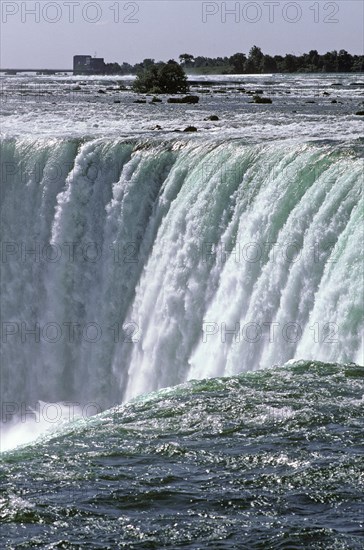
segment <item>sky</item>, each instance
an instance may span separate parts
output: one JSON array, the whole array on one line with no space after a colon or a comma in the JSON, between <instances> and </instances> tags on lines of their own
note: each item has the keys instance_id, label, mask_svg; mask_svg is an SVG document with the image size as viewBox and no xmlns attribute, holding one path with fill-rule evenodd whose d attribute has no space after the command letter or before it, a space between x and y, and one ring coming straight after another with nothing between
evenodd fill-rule
<instances>
[{"instance_id":1,"label":"sky","mask_svg":"<svg viewBox=\"0 0 364 550\"><path fill-rule=\"evenodd\" d=\"M1 19L0 49L0 68L46 68L71 69L73 56L77 54L103 57L106 62L128 62L133 64L146 58L158 60L178 59L181 52L212 57L229 56L237 52L247 53L254 44L261 47L264 53L272 55L290 53L299 55L315 48L320 54L327 51L344 49L353 54L363 54L364 42L364 2L360 0L305 0L289 1L267 0L245 1L155 0L121 1L117 0L27 0L0 0Z\"/></svg>"}]
</instances>

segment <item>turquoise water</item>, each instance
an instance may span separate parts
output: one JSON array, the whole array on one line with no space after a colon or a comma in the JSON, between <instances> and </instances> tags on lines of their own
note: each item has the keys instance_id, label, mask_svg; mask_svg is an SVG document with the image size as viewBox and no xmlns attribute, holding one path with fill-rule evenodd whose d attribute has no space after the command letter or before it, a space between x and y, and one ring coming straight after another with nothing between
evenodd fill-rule
<instances>
[{"instance_id":1,"label":"turquoise water","mask_svg":"<svg viewBox=\"0 0 364 550\"><path fill-rule=\"evenodd\" d=\"M3 548L222 548L257 549L363 549L363 471L364 367L313 362L298 362L278 368L226 378L190 382L140 398L73 426L34 445L3 454L1 461L1 540Z\"/></svg>"}]
</instances>

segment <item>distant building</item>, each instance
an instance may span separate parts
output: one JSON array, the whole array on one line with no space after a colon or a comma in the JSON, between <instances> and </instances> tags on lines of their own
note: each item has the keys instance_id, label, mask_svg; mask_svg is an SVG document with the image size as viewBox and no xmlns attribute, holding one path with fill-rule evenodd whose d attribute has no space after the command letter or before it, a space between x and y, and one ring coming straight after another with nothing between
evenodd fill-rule
<instances>
[{"instance_id":1,"label":"distant building","mask_svg":"<svg viewBox=\"0 0 364 550\"><path fill-rule=\"evenodd\" d=\"M103 74L105 71L105 64L103 58L94 58L89 55L76 55L73 59L73 66L74 74L82 75L93 74Z\"/></svg>"}]
</instances>

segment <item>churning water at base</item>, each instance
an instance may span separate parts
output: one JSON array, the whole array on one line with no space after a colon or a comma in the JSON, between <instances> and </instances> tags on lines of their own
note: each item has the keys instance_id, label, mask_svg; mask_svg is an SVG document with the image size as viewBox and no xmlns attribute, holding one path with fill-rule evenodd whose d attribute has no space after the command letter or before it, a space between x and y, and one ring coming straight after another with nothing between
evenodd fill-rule
<instances>
[{"instance_id":1,"label":"churning water at base","mask_svg":"<svg viewBox=\"0 0 364 550\"><path fill-rule=\"evenodd\" d=\"M0 512L3 523L0 538L4 548L114 549L118 548L265 549L309 549L360 550L363 546L363 478L362 430L364 419L364 369L355 365L347 366L302 361L280 368L264 370L232 377L191 382L155 393L107 411L86 421L80 420L35 445L3 455L3 474Z\"/></svg>"}]
</instances>

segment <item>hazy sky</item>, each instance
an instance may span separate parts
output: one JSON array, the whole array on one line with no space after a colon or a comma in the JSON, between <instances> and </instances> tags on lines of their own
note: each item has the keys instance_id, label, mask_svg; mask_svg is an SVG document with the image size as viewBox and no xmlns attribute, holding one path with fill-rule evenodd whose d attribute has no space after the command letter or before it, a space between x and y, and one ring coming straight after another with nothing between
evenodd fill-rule
<instances>
[{"instance_id":1,"label":"hazy sky","mask_svg":"<svg viewBox=\"0 0 364 550\"><path fill-rule=\"evenodd\" d=\"M164 60L177 57L182 53L210 56L229 56L238 51L247 53L253 44L260 46L264 53L277 54L291 53L300 54L315 48L321 53L335 49L347 49L350 53L363 54L364 13L362 0L341 0L333 2L318 0L279 1L275 0L210 2L197 0L145 0L129 1L107 0L42 0L36 1L0 0L1 12L1 68L72 68L72 59L75 54L96 54L109 62L113 61L134 63L148 57Z\"/></svg>"}]
</instances>

